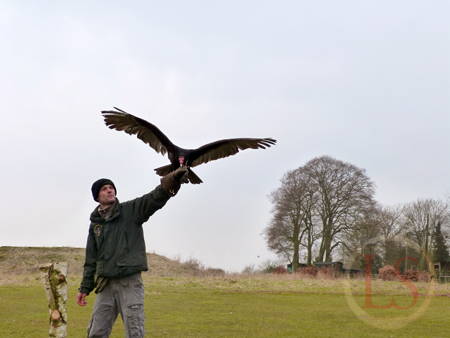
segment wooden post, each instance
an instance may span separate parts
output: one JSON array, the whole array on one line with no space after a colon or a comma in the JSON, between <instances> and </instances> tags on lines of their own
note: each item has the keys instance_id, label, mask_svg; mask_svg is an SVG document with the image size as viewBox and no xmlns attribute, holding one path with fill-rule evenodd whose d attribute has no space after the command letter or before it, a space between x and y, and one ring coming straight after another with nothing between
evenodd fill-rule
<instances>
[{"instance_id":1,"label":"wooden post","mask_svg":"<svg viewBox=\"0 0 450 338\"><path fill-rule=\"evenodd\" d=\"M50 321L49 337L67 338L67 308L66 304L67 300L67 262L62 262L60 263L52 263L40 266L41 274L41 279L43 283L48 302Z\"/></svg>"}]
</instances>

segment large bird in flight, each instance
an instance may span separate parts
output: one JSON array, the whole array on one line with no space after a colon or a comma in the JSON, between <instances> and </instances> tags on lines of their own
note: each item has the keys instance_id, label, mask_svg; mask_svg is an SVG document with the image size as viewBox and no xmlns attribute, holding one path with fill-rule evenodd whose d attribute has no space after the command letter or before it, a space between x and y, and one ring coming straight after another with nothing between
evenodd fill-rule
<instances>
[{"instance_id":1,"label":"large bird in flight","mask_svg":"<svg viewBox=\"0 0 450 338\"><path fill-rule=\"evenodd\" d=\"M171 164L154 169L159 176L164 176L175 170L181 166L194 167L207 162L234 155L240 150L251 149L264 149L276 144L276 140L269 138L257 139L259 138L246 138L226 139L213 142L202 146L196 149L184 149L177 146L171 142L167 136L154 125L138 117L132 115L118 108L114 107L117 111L102 111L106 125L111 129L125 132L131 135L136 135L141 140L163 156L167 153ZM189 168L188 173L188 180L193 184L199 184L203 181Z\"/></svg>"}]
</instances>

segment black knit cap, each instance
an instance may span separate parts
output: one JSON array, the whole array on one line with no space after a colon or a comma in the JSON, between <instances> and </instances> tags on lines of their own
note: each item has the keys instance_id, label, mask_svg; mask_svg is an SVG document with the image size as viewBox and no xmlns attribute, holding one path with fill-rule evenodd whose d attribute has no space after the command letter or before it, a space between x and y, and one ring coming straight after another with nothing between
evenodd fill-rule
<instances>
[{"instance_id":1,"label":"black knit cap","mask_svg":"<svg viewBox=\"0 0 450 338\"><path fill-rule=\"evenodd\" d=\"M102 178L98 180L92 185L91 191L92 190L93 197L95 201L98 201L98 195L100 191L100 190L103 186L108 184L112 186L114 186L113 187L115 191L115 195L117 195L117 190L114 184L111 180L104 178Z\"/></svg>"}]
</instances>

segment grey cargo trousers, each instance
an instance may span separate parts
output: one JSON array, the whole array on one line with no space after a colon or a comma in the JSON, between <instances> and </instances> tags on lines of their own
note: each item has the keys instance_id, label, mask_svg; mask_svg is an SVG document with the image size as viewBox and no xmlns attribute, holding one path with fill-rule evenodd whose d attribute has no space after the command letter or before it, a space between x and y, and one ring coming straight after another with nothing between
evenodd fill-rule
<instances>
[{"instance_id":1,"label":"grey cargo trousers","mask_svg":"<svg viewBox=\"0 0 450 338\"><path fill-rule=\"evenodd\" d=\"M104 289L97 295L91 319L87 330L88 338L108 338L119 313L121 315L125 328L125 338L137 338L144 337L145 333L144 294L144 288L141 273L137 273L132 275L116 279L110 279Z\"/></svg>"}]
</instances>

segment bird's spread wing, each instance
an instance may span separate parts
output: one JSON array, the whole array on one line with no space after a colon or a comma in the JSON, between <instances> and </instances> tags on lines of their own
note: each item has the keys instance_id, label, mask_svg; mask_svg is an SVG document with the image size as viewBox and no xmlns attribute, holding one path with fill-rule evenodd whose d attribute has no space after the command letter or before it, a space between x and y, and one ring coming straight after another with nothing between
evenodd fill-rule
<instances>
[{"instance_id":1,"label":"bird's spread wing","mask_svg":"<svg viewBox=\"0 0 450 338\"><path fill-rule=\"evenodd\" d=\"M190 156L190 161L189 166L194 167L207 162L234 155L241 150L250 149L264 149L276 144L276 140L269 138L258 139L254 138L240 138L236 139L229 139L221 140L207 144L195 150L193 150Z\"/></svg>"},{"instance_id":2,"label":"bird's spread wing","mask_svg":"<svg viewBox=\"0 0 450 338\"><path fill-rule=\"evenodd\" d=\"M114 129L119 131L123 131L131 135L135 135L141 140L147 144L157 152L164 155L173 151L173 145L166 135L159 130L156 126L140 118L134 116L115 107L114 108L119 111L102 111L106 125L111 129Z\"/></svg>"}]
</instances>

